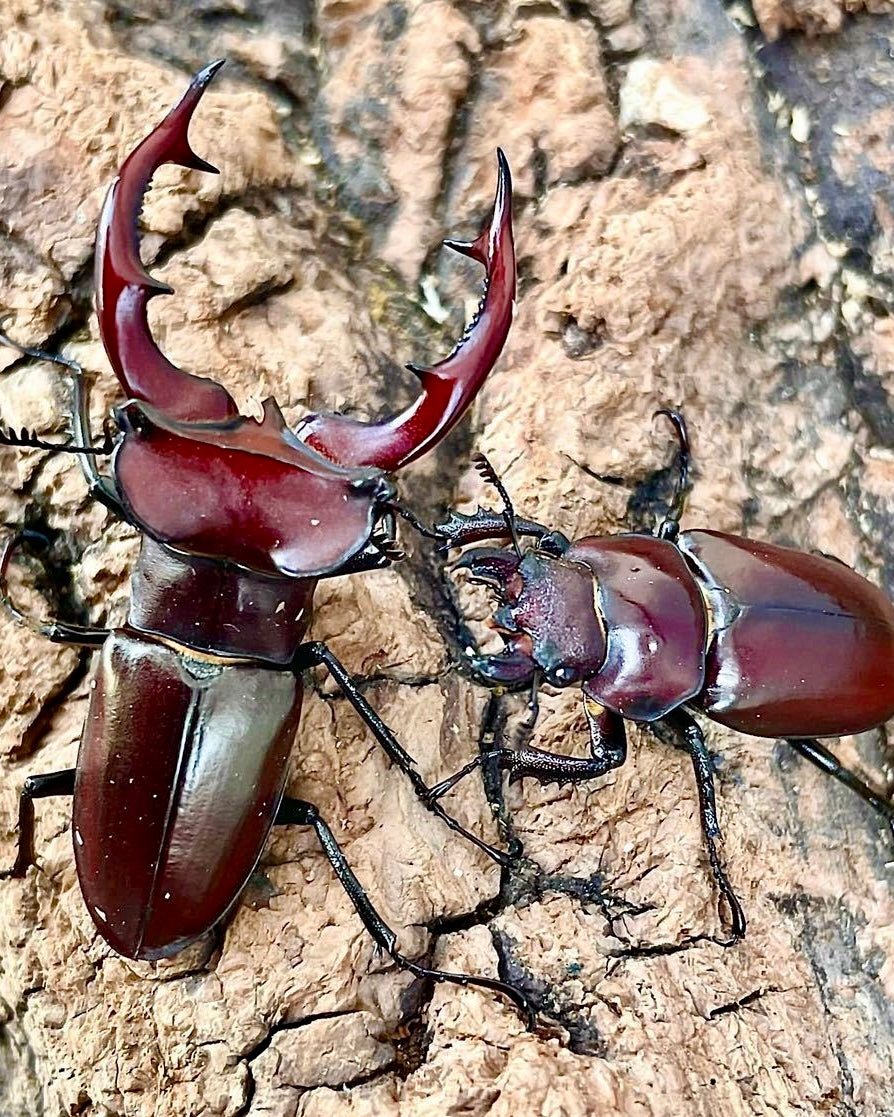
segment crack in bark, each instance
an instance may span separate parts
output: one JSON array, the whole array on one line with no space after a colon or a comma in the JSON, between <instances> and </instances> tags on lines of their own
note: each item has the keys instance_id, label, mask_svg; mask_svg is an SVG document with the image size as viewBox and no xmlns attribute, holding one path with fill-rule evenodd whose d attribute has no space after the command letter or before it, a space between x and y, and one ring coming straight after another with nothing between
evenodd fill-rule
<instances>
[{"instance_id":1,"label":"crack in bark","mask_svg":"<svg viewBox=\"0 0 894 1117\"><path fill-rule=\"evenodd\" d=\"M773 985L759 987L731 1001L716 1007L709 1012L708 1017L711 1021L724 1015L738 1012L742 1009L751 1005L770 993L779 993L787 991Z\"/></svg>"}]
</instances>

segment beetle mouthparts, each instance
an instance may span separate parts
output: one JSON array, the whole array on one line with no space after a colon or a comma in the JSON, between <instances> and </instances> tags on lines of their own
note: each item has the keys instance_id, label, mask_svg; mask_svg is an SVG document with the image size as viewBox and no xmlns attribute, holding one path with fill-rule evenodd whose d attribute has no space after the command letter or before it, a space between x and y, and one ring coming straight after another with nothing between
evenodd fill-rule
<instances>
[{"instance_id":1,"label":"beetle mouthparts","mask_svg":"<svg viewBox=\"0 0 894 1117\"><path fill-rule=\"evenodd\" d=\"M471 581L490 586L499 591L502 596L511 577L517 572L520 560L514 552L501 548L480 547L470 550L453 564L453 570L468 570Z\"/></svg>"}]
</instances>

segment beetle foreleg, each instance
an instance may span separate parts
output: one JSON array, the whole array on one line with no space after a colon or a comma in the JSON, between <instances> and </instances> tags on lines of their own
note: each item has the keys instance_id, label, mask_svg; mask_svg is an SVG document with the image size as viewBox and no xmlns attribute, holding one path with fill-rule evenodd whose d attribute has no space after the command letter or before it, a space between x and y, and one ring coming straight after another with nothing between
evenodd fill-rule
<instances>
[{"instance_id":1,"label":"beetle foreleg","mask_svg":"<svg viewBox=\"0 0 894 1117\"><path fill-rule=\"evenodd\" d=\"M842 765L830 750L815 739L786 739L788 744L800 755L853 791L869 804L878 812L883 815L890 825L894 826L894 805L874 791L852 771Z\"/></svg>"},{"instance_id":2,"label":"beetle foreleg","mask_svg":"<svg viewBox=\"0 0 894 1117\"><path fill-rule=\"evenodd\" d=\"M743 909L731 886L716 843L722 838L718 817L714 787L712 760L700 727L689 715L678 710L662 720L674 731L680 745L692 758L699 801L699 811L703 835L713 876L720 892L729 907L731 936L723 945L732 945L744 936L747 924Z\"/></svg>"},{"instance_id":3,"label":"beetle foreleg","mask_svg":"<svg viewBox=\"0 0 894 1117\"><path fill-rule=\"evenodd\" d=\"M16 859L11 869L0 872L0 879L24 877L28 868L35 863L34 846L34 835L35 815L33 803L35 799L74 794L75 769L68 769L57 772L27 777L19 797L18 838Z\"/></svg>"},{"instance_id":4,"label":"beetle foreleg","mask_svg":"<svg viewBox=\"0 0 894 1117\"><path fill-rule=\"evenodd\" d=\"M655 412L653 416L662 415L668 418L673 426L678 440L678 473L671 501L663 519L656 532L658 538L675 541L679 533L679 521L683 513L690 485L689 474L691 463L691 451L685 419L681 413L667 408L661 408Z\"/></svg>"},{"instance_id":5,"label":"beetle foreleg","mask_svg":"<svg viewBox=\"0 0 894 1117\"><path fill-rule=\"evenodd\" d=\"M111 479L100 473L96 464L94 450L102 455L112 451L112 437L108 428L104 429L104 441L100 447L93 447L89 423L88 398L85 373L81 365L75 360L41 349L21 346L0 329L0 343L8 346L25 356L59 365L69 370L72 375L74 390L72 413L72 425L74 445L44 446L39 448L77 453L90 495L102 503L117 515L125 519L125 512Z\"/></svg>"},{"instance_id":6,"label":"beetle foreleg","mask_svg":"<svg viewBox=\"0 0 894 1117\"><path fill-rule=\"evenodd\" d=\"M431 793L433 797L442 797L475 769L492 764L509 773L512 780L528 777L536 778L542 783L575 783L597 778L622 765L627 757L626 731L622 717L585 699L585 709L590 730L590 744L591 756L587 758L573 757L530 747L515 749L503 748L484 752L457 772L434 787Z\"/></svg>"},{"instance_id":7,"label":"beetle foreleg","mask_svg":"<svg viewBox=\"0 0 894 1117\"><path fill-rule=\"evenodd\" d=\"M332 573L321 577L340 577L345 575L389 568L393 562L392 556L374 548L363 551L354 556Z\"/></svg>"},{"instance_id":8,"label":"beetle foreleg","mask_svg":"<svg viewBox=\"0 0 894 1117\"><path fill-rule=\"evenodd\" d=\"M292 666L296 672L318 665L324 666L393 763L409 780L420 802L446 825L469 841L499 864L505 866L511 863L509 855L487 843L466 829L436 802L436 797L416 770L414 760L399 743L392 732L362 694L351 676L327 646L319 641L301 645Z\"/></svg>"},{"instance_id":9,"label":"beetle foreleg","mask_svg":"<svg viewBox=\"0 0 894 1117\"><path fill-rule=\"evenodd\" d=\"M467 514L450 511L444 521L434 526L434 535L441 540L441 550L446 550L485 540L502 539L510 539L510 534L504 513L479 507L475 513ZM517 517L514 522L516 531L519 536L529 536L540 540L547 537L563 541L566 550L569 542L557 532L552 532L546 527L536 522Z\"/></svg>"},{"instance_id":10,"label":"beetle foreleg","mask_svg":"<svg viewBox=\"0 0 894 1117\"><path fill-rule=\"evenodd\" d=\"M0 555L0 603L16 621L52 642L74 646L95 647L101 646L109 635L109 630L55 621L40 621L30 617L19 610L10 598L7 582L8 567L14 552L26 535L21 531L7 540Z\"/></svg>"}]
</instances>

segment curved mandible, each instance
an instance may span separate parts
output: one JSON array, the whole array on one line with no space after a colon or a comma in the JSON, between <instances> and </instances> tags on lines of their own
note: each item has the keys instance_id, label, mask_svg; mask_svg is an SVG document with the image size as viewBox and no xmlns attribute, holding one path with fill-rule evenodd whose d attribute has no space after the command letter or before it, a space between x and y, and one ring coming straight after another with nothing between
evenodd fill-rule
<instances>
[{"instance_id":1,"label":"curved mandible","mask_svg":"<svg viewBox=\"0 0 894 1117\"><path fill-rule=\"evenodd\" d=\"M107 194L100 219L96 243L96 305L102 341L113 368L128 397L146 401L170 417L183 421L218 422L235 416L239 409L223 386L207 378L183 372L163 355L149 332L147 313L148 300L161 293L172 294L171 288L147 273L140 259L137 225L144 194L155 171L165 163L174 163L192 169L217 173L217 169L194 153L188 142L188 124L210 81L225 62L218 59L196 74L185 94L163 120L129 155Z\"/></svg>"},{"instance_id":2,"label":"curved mandible","mask_svg":"<svg viewBox=\"0 0 894 1117\"><path fill-rule=\"evenodd\" d=\"M400 414L379 422L364 422L339 414L327 413L309 416L295 430L299 437L322 454L344 465L372 465L391 472L425 454L453 428L473 400L503 349L513 317L516 289L516 268L511 215L511 175L503 150L497 149L498 181L491 219L484 231L471 243L446 240L445 245L483 264L486 270L485 293L474 319L450 355L429 369L408 365L421 381L421 395Z\"/></svg>"}]
</instances>

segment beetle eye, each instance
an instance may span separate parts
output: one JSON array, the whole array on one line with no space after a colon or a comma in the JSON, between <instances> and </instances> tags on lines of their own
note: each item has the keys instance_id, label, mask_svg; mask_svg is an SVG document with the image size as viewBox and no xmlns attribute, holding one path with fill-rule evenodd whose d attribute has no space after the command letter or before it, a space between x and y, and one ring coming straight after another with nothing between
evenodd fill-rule
<instances>
[{"instance_id":1,"label":"beetle eye","mask_svg":"<svg viewBox=\"0 0 894 1117\"><path fill-rule=\"evenodd\" d=\"M536 549L541 553L556 557L561 557L568 550L570 543L566 536L562 532L555 531L549 533L538 540Z\"/></svg>"}]
</instances>

